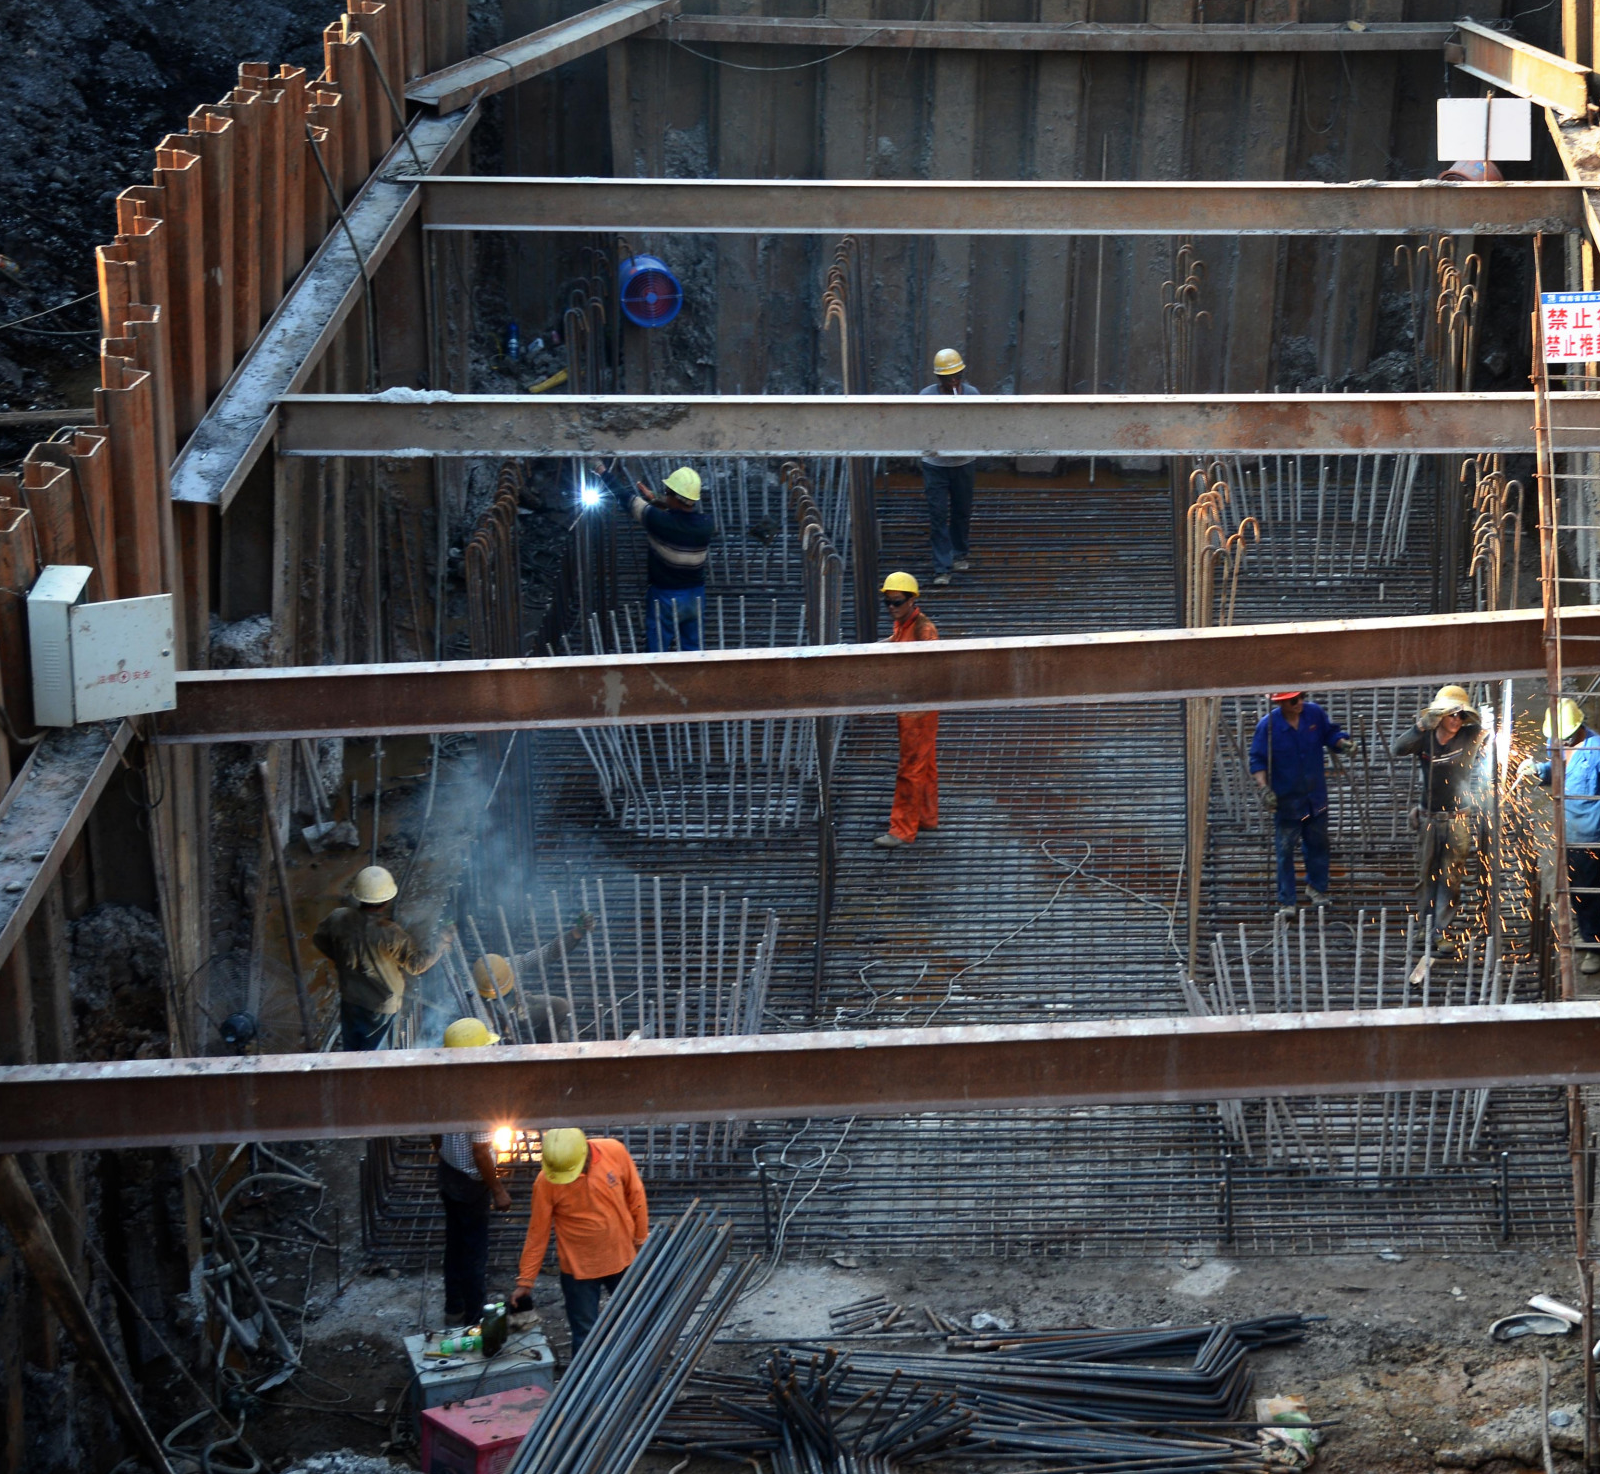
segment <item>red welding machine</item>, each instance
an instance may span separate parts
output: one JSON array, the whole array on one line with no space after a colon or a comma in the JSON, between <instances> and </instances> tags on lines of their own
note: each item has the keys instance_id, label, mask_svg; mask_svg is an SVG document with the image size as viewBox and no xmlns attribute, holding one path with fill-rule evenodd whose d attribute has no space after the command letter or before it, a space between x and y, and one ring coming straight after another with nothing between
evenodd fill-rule
<instances>
[{"instance_id":1,"label":"red welding machine","mask_svg":"<svg viewBox=\"0 0 1600 1474\"><path fill-rule=\"evenodd\" d=\"M551 1394L544 1386L526 1386L421 1411L421 1465L426 1474L502 1474Z\"/></svg>"}]
</instances>

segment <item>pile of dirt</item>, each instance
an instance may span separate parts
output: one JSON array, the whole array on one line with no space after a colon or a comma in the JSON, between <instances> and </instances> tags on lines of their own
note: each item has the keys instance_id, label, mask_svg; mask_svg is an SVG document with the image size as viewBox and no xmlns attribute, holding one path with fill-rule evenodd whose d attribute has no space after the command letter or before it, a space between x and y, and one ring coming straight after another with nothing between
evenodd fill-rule
<instances>
[{"instance_id":1,"label":"pile of dirt","mask_svg":"<svg viewBox=\"0 0 1600 1474\"><path fill-rule=\"evenodd\" d=\"M321 71L321 30L339 14L339 0L167 0L56 0L53 4L0 6L0 195L8 204L0 219L0 355L0 410L87 405L96 379L98 340L94 246L114 239L116 196L123 188L150 180L155 145L165 133L184 130L191 110L222 97L234 84L241 61L285 62ZM11 465L39 435L26 427L0 432L0 469ZM48 311L50 315L12 327L17 319Z\"/></svg>"}]
</instances>

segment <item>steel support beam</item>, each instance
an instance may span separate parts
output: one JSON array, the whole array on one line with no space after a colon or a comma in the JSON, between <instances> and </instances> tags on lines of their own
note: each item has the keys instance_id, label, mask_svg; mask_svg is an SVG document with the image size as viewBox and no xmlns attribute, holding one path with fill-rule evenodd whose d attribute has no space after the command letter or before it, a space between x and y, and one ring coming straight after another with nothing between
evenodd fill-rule
<instances>
[{"instance_id":1,"label":"steel support beam","mask_svg":"<svg viewBox=\"0 0 1600 1474\"><path fill-rule=\"evenodd\" d=\"M820 47L1046 51L1202 53L1436 51L1456 29L1451 22L1368 23L1356 31L1348 23L1234 24L1146 24L1022 23L963 21L882 22L863 20L696 14L679 16L644 33L644 39L688 43L799 45Z\"/></svg>"},{"instance_id":2,"label":"steel support beam","mask_svg":"<svg viewBox=\"0 0 1600 1474\"><path fill-rule=\"evenodd\" d=\"M613 0L481 54L412 81L406 88L407 99L433 106L441 115L453 112L483 98L593 52L678 14L680 0Z\"/></svg>"},{"instance_id":3,"label":"steel support beam","mask_svg":"<svg viewBox=\"0 0 1600 1474\"><path fill-rule=\"evenodd\" d=\"M948 640L906 646L864 645L673 654L179 672L177 709L157 719L162 742L262 741L296 737L555 728L923 710L1003 709L1140 698L1259 693L1289 684L1311 688L1533 677L1545 671L1540 610L1497 613L1009 639ZM1563 610L1564 665L1574 673L1600 668L1599 606Z\"/></svg>"},{"instance_id":4,"label":"steel support beam","mask_svg":"<svg viewBox=\"0 0 1600 1474\"><path fill-rule=\"evenodd\" d=\"M1505 34L1467 20L1456 22L1461 56L1452 58L1460 69L1501 90L1531 100L1568 117L1584 118L1587 114L1589 69Z\"/></svg>"},{"instance_id":5,"label":"steel support beam","mask_svg":"<svg viewBox=\"0 0 1600 1474\"><path fill-rule=\"evenodd\" d=\"M40 742L0 801L0 963L9 956L44 897L134 735L131 724L99 723L54 731Z\"/></svg>"},{"instance_id":6,"label":"steel support beam","mask_svg":"<svg viewBox=\"0 0 1600 1474\"><path fill-rule=\"evenodd\" d=\"M664 397L598 396L454 396L439 392L390 390L386 396L286 396L278 404L278 451L301 456L581 457L603 455L710 457L778 456L1063 455L1067 456L1398 453L1533 452L1533 401L1528 393L1191 396L822 396L748 395ZM1600 451L1600 393L1551 395L1556 450Z\"/></svg>"},{"instance_id":7,"label":"steel support beam","mask_svg":"<svg viewBox=\"0 0 1600 1474\"><path fill-rule=\"evenodd\" d=\"M1522 235L1580 229L1581 205L1575 187L1561 182L1469 183L1125 182L617 179L444 176L424 184L424 227L431 229L791 234L926 235L1403 235L1453 233Z\"/></svg>"},{"instance_id":8,"label":"steel support beam","mask_svg":"<svg viewBox=\"0 0 1600 1474\"><path fill-rule=\"evenodd\" d=\"M359 262L344 228L335 226L278 306L203 417L172 466L172 499L226 507L271 439L275 422L274 401L302 386L352 310L363 299L363 265L369 280L418 208L415 166L405 138L401 137L343 214L360 253ZM410 124L410 139L425 169L446 167L469 136L478 114L474 109L445 118L419 117Z\"/></svg>"},{"instance_id":9,"label":"steel support beam","mask_svg":"<svg viewBox=\"0 0 1600 1474\"><path fill-rule=\"evenodd\" d=\"M1600 1082L1600 1002L1215 1018L1177 1017L1056 1024L955 1027L505 1047L489 1051L423 1050L17 1067L0 1070L0 1151L12 1152L391 1135L469 1129L484 1122L584 1126L1070 1106Z\"/></svg>"}]
</instances>

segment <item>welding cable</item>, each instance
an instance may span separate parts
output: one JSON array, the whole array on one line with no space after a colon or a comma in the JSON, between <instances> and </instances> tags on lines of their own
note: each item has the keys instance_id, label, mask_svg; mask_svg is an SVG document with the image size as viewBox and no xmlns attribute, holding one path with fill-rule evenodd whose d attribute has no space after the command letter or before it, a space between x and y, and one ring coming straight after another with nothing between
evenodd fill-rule
<instances>
[{"instance_id":1,"label":"welding cable","mask_svg":"<svg viewBox=\"0 0 1600 1474\"><path fill-rule=\"evenodd\" d=\"M411 137L408 120L397 101L383 65L369 34L364 31L357 31L359 38L366 46L396 122L401 132L419 176L427 173Z\"/></svg>"},{"instance_id":2,"label":"welding cable","mask_svg":"<svg viewBox=\"0 0 1600 1474\"><path fill-rule=\"evenodd\" d=\"M0 323L0 330L14 328L99 296L96 290L39 312L4 323ZM99 328L85 330L75 330L74 336L77 332L88 333L99 333Z\"/></svg>"},{"instance_id":3,"label":"welding cable","mask_svg":"<svg viewBox=\"0 0 1600 1474\"><path fill-rule=\"evenodd\" d=\"M363 284L363 295L367 320L369 350L368 359L368 393L376 393L381 379L381 363L379 355L376 314L371 275L351 229L343 206L334 187L311 123L305 123L306 137L324 184L356 261Z\"/></svg>"}]
</instances>

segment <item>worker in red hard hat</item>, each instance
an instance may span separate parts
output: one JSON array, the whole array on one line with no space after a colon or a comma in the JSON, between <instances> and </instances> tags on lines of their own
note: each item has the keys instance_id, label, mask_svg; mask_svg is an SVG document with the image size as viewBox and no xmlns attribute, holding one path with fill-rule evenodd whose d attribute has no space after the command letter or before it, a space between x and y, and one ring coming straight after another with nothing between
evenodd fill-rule
<instances>
[{"instance_id":1,"label":"worker in red hard hat","mask_svg":"<svg viewBox=\"0 0 1600 1474\"><path fill-rule=\"evenodd\" d=\"M1257 725L1250 749L1249 766L1267 809L1274 817L1278 904L1281 911L1292 914L1297 902L1294 852L1301 849L1309 896L1317 907L1329 904L1328 796L1324 762L1324 751L1347 752L1355 744L1318 704L1306 700L1303 690L1282 690L1271 694L1273 708Z\"/></svg>"},{"instance_id":2,"label":"worker in red hard hat","mask_svg":"<svg viewBox=\"0 0 1600 1474\"><path fill-rule=\"evenodd\" d=\"M892 849L912 844L920 830L938 830L937 712L917 712L898 715L899 763L888 831L874 839L875 846ZM918 582L911 574L897 570L886 577L880 589L894 623L887 642L900 643L938 640L938 633L933 621L920 611Z\"/></svg>"}]
</instances>

